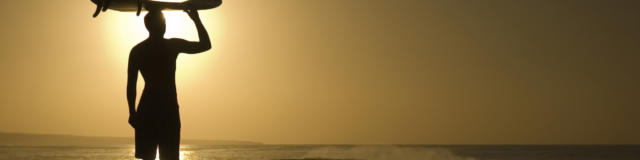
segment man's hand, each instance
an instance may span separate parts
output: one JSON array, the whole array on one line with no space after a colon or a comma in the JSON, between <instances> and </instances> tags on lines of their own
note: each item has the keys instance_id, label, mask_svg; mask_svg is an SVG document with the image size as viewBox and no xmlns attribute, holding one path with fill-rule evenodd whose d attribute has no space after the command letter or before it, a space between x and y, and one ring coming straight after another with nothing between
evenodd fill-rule
<instances>
[{"instance_id":1,"label":"man's hand","mask_svg":"<svg viewBox=\"0 0 640 160\"><path fill-rule=\"evenodd\" d=\"M128 123L132 126L130 127L135 128L135 114L130 114L128 121Z\"/></svg>"},{"instance_id":2,"label":"man's hand","mask_svg":"<svg viewBox=\"0 0 640 160\"><path fill-rule=\"evenodd\" d=\"M190 4L186 4L186 8L184 10L190 17L191 19L195 21L199 21L200 20L198 12L198 10L193 8Z\"/></svg>"}]
</instances>

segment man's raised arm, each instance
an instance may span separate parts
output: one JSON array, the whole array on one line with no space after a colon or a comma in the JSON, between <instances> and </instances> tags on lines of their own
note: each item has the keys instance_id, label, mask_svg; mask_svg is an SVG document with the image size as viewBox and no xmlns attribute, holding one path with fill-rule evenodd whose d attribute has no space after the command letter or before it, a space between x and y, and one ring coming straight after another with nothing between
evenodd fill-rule
<instances>
[{"instance_id":1,"label":"man's raised arm","mask_svg":"<svg viewBox=\"0 0 640 160\"><path fill-rule=\"evenodd\" d=\"M211 49L211 42L207 32L199 17L198 11L196 9L190 8L186 10L185 10L193 21L195 23L199 38L199 42L189 42L185 45L182 51L182 52L187 53L199 53L204 52L210 49Z\"/></svg>"}]
</instances>

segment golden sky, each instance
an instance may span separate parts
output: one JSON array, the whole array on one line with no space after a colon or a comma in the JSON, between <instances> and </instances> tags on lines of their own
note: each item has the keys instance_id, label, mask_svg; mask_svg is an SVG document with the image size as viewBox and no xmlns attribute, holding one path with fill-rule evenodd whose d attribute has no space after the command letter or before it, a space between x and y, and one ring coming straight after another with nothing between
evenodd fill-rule
<instances>
[{"instance_id":1,"label":"golden sky","mask_svg":"<svg viewBox=\"0 0 640 160\"><path fill-rule=\"evenodd\" d=\"M213 49L205 53L193 55L179 55L177 79L183 138L246 140L279 144L332 144L336 143L377 144L397 143L418 144L595 144L640 143L640 115L640 62L640 1L628 0L613 1L597 0L502 0L480 1L452 0L403 0L393 1L371 0L226 0L220 8L199 12L212 39ZM133 131L126 122L128 115L125 93L126 79L126 62L131 47L147 37L141 17L136 17L134 13L108 11L95 18L90 17L96 7L88 0L58 1L38 0L10 0L0 2L0 36L0 132L15 132L69 134L93 136L133 136ZM194 25L183 12L168 12L168 36L197 40Z\"/></svg>"}]
</instances>

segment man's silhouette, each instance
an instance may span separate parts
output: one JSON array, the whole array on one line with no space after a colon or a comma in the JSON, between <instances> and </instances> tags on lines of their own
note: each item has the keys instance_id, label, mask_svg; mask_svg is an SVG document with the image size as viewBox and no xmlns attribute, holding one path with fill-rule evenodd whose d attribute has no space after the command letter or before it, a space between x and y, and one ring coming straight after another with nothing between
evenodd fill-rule
<instances>
[{"instance_id":1,"label":"man's silhouette","mask_svg":"<svg viewBox=\"0 0 640 160\"><path fill-rule=\"evenodd\" d=\"M177 98L175 80L176 60L179 53L198 53L206 51L212 47L207 33L199 17L197 10L193 9L185 10L194 22L198 31L200 42L191 42L181 39L164 39L165 29L166 24L161 9L150 10L145 17L145 25L149 32L149 37L134 47L130 54L128 68L127 97L129 105L129 123L135 130L135 157L147 160L155 159L157 148L159 151L161 160L179 160L180 130L181 126ZM145 82L145 86L137 110L135 109L136 95L136 86L138 75L138 71L140 71Z\"/></svg>"}]
</instances>

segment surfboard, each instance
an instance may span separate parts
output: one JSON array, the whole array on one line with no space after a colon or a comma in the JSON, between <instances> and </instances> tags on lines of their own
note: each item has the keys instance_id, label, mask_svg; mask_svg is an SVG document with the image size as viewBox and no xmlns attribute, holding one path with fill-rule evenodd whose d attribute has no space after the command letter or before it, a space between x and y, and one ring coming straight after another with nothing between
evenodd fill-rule
<instances>
[{"instance_id":1,"label":"surfboard","mask_svg":"<svg viewBox=\"0 0 640 160\"><path fill-rule=\"evenodd\" d=\"M139 16L140 11L151 7L160 9L165 10L184 10L185 8L183 4L187 4L191 7L195 9L200 10L211 9L216 8L222 4L222 0L188 0L184 2L168 2L149 0L91 0L97 7L95 12L93 16L96 17L101 11L105 11L108 9L114 10L122 12L139 12L137 13Z\"/></svg>"}]
</instances>

